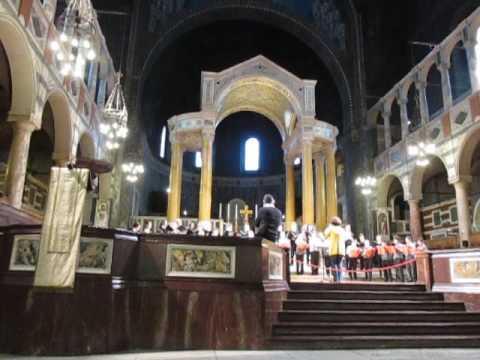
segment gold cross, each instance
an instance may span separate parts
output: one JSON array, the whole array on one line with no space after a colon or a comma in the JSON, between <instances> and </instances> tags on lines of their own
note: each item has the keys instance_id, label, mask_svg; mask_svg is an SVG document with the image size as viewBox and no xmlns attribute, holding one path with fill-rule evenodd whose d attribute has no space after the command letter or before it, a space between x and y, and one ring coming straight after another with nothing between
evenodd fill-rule
<instances>
[{"instance_id":1,"label":"gold cross","mask_svg":"<svg viewBox=\"0 0 480 360\"><path fill-rule=\"evenodd\" d=\"M244 209L242 210L240 210L240 214L244 217L244 220L247 224L249 220L248 219L253 213L253 211L249 209L248 205L245 205Z\"/></svg>"}]
</instances>

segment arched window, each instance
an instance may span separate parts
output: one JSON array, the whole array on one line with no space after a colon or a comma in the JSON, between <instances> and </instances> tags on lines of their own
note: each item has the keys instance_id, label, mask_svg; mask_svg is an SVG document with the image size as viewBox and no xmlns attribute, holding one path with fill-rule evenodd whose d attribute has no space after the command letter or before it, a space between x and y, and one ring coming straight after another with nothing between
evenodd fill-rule
<instances>
[{"instance_id":1,"label":"arched window","mask_svg":"<svg viewBox=\"0 0 480 360\"><path fill-rule=\"evenodd\" d=\"M195 167L197 168L201 168L202 166L202 159L201 152L196 152L195 155Z\"/></svg>"},{"instance_id":2,"label":"arched window","mask_svg":"<svg viewBox=\"0 0 480 360\"><path fill-rule=\"evenodd\" d=\"M249 138L245 143L245 171L258 171L259 169L260 146L258 139L254 138Z\"/></svg>"},{"instance_id":3,"label":"arched window","mask_svg":"<svg viewBox=\"0 0 480 360\"><path fill-rule=\"evenodd\" d=\"M166 128L167 127L163 126L161 134L160 147L160 157L163 158L165 157L165 152L166 134Z\"/></svg>"}]
</instances>

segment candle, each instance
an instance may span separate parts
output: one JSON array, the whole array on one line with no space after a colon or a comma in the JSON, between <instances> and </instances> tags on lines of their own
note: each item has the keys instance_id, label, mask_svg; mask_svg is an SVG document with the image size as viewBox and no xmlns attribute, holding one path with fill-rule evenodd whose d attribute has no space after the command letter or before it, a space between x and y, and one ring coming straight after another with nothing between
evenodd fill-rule
<instances>
[{"instance_id":1,"label":"candle","mask_svg":"<svg viewBox=\"0 0 480 360\"><path fill-rule=\"evenodd\" d=\"M235 207L235 221L237 221L238 213L238 204L236 204Z\"/></svg>"},{"instance_id":2,"label":"candle","mask_svg":"<svg viewBox=\"0 0 480 360\"><path fill-rule=\"evenodd\" d=\"M220 203L219 206L219 219L222 219L222 203Z\"/></svg>"},{"instance_id":3,"label":"candle","mask_svg":"<svg viewBox=\"0 0 480 360\"><path fill-rule=\"evenodd\" d=\"M255 204L255 218L257 218L258 214L258 204Z\"/></svg>"},{"instance_id":4,"label":"candle","mask_svg":"<svg viewBox=\"0 0 480 360\"><path fill-rule=\"evenodd\" d=\"M227 204L227 217L226 221L229 222L230 222L230 204Z\"/></svg>"}]
</instances>

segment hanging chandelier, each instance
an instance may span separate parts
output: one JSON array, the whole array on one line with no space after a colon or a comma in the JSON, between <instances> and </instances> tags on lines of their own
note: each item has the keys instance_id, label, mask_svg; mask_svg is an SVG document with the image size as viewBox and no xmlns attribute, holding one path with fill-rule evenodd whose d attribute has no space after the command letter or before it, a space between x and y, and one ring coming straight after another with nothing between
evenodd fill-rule
<instances>
[{"instance_id":1,"label":"hanging chandelier","mask_svg":"<svg viewBox=\"0 0 480 360\"><path fill-rule=\"evenodd\" d=\"M57 28L60 32L58 39L55 39L50 42L50 47L53 51L57 61L60 63L60 71L63 76L72 75L77 78L83 78L87 61L92 61L97 57L95 36L96 32L96 13L91 4L90 0L67 0L67 5L64 11L60 16L57 22Z\"/></svg>"},{"instance_id":2,"label":"hanging chandelier","mask_svg":"<svg viewBox=\"0 0 480 360\"><path fill-rule=\"evenodd\" d=\"M355 185L359 187L360 188L363 195L368 195L372 194L373 190L373 189L376 185L377 181L375 177L369 176L365 176L363 177L358 177L355 182Z\"/></svg>"},{"instance_id":3,"label":"hanging chandelier","mask_svg":"<svg viewBox=\"0 0 480 360\"><path fill-rule=\"evenodd\" d=\"M408 154L413 157L416 157L416 164L421 167L427 167L430 163L429 156L435 153L436 149L436 145L432 143L419 142L418 144L410 145L408 147Z\"/></svg>"},{"instance_id":4,"label":"hanging chandelier","mask_svg":"<svg viewBox=\"0 0 480 360\"><path fill-rule=\"evenodd\" d=\"M107 149L112 150L118 149L120 145L120 141L126 138L128 134L127 121L128 123L128 113L126 104L121 85L121 73L118 73L116 77L116 81L113 89L108 99L104 108L104 122L100 124L100 132L106 136L106 145Z\"/></svg>"}]
</instances>

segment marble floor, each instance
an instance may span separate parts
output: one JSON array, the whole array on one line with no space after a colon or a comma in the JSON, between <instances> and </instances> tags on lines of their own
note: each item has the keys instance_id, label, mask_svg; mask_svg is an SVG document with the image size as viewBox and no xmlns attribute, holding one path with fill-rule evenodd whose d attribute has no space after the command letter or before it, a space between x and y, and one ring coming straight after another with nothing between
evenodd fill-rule
<instances>
[{"instance_id":1,"label":"marble floor","mask_svg":"<svg viewBox=\"0 0 480 360\"><path fill-rule=\"evenodd\" d=\"M7 359L30 360L36 359L43 360L241 360L245 359L252 360L433 360L480 360L480 351L477 349L410 349L408 350L349 350L327 351L207 351L147 352L143 352L123 354L101 355L69 357L26 357L0 354L0 359Z\"/></svg>"}]
</instances>

